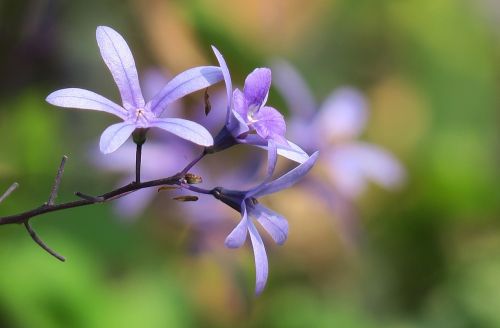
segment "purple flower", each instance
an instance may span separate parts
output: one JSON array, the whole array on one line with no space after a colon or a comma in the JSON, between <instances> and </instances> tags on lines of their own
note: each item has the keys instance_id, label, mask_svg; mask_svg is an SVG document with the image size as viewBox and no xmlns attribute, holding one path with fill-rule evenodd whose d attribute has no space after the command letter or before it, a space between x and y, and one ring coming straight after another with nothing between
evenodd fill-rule
<instances>
[{"instance_id":1,"label":"purple flower","mask_svg":"<svg viewBox=\"0 0 500 328\"><path fill-rule=\"evenodd\" d=\"M395 188L401 185L405 178L405 170L396 158L390 153L379 146L358 140L365 127L368 117L368 111L366 101L358 90L347 87L339 88L333 91L316 112L316 105L309 89L295 69L285 62L279 62L273 65L277 87L284 96L293 114L289 122L289 129L293 137L306 149L319 149L322 153L321 161L328 169L328 173L334 186L342 195L352 199L360 195L364 190L369 180L373 181L386 188Z\"/></svg>"},{"instance_id":2,"label":"purple flower","mask_svg":"<svg viewBox=\"0 0 500 328\"><path fill-rule=\"evenodd\" d=\"M76 88L61 89L50 94L47 98L47 102L60 107L75 108L102 111L118 116L124 122L111 125L102 133L100 141L100 148L103 153L111 153L121 146L136 129L147 129L153 127L162 129L189 141L204 146L210 146L214 143L212 137L208 131L200 125L191 121L177 118L164 118L160 116L169 104L188 94L207 87L223 79L220 67L208 66L196 67L185 71L176 76L168 83L151 100L146 103L143 97L133 56L127 44L120 34L108 27L100 26L96 32L97 42L104 61L108 67L118 87L121 96L123 107L102 96L87 90Z\"/></svg>"},{"instance_id":3,"label":"purple flower","mask_svg":"<svg viewBox=\"0 0 500 328\"><path fill-rule=\"evenodd\" d=\"M266 105L268 95L271 83L271 70L267 68L257 68L247 76L243 90L235 89L233 92L231 77L226 63L220 52L214 47L212 47L220 65L226 86L227 94L227 107L226 122L223 128L215 138L214 146L209 149L213 152L219 151L232 146L238 143L254 145L263 148L268 148L268 144L271 140L276 143L278 154L300 163L304 162L310 157L301 148L285 138L286 126L284 118L275 108Z\"/></svg>"},{"instance_id":4,"label":"purple flower","mask_svg":"<svg viewBox=\"0 0 500 328\"><path fill-rule=\"evenodd\" d=\"M277 157L276 144L271 139L268 149L268 160L267 175L264 181L256 187L246 191L242 191L230 190L219 187L215 188L212 193L215 197L241 213L242 217L240 222L226 238L225 245L230 248L240 248L244 243L249 233L254 253L256 269L256 294L260 294L264 288L267 280L268 272L268 261L264 244L251 218L254 218L270 235L275 242L280 245L286 241L288 233L288 223L284 217L260 204L256 198L277 192L286 188L290 187L307 174L314 164L318 156L318 152L316 152L305 161L298 166L277 179L272 180L272 175L276 167Z\"/></svg>"}]
</instances>

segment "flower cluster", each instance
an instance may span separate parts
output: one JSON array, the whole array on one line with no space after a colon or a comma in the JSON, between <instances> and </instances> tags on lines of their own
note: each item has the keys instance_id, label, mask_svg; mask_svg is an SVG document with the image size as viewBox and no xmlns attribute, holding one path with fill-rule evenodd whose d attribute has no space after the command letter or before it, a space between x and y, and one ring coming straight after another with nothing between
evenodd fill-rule
<instances>
[{"instance_id":1,"label":"flower cluster","mask_svg":"<svg viewBox=\"0 0 500 328\"><path fill-rule=\"evenodd\" d=\"M233 88L228 67L221 53L213 46L212 48L220 66L202 66L189 69L177 75L164 85L147 103L143 96L133 56L124 38L110 27L97 27L96 37L102 58L112 74L121 96L121 105L91 91L75 88L57 90L47 97L47 102L60 107L102 111L115 115L123 121L110 126L101 134L100 149L105 155L114 152L124 144L132 134L136 147L136 177L135 186L156 186L159 180L141 185L140 178L142 146L146 142L149 128L158 128L204 148L202 153L172 177L178 177L177 187L197 193L210 195L242 214L241 221L226 238L225 245L230 248L241 247L249 234L254 253L256 269L256 294L261 293L267 281L268 263L263 241L254 222L258 222L269 234L277 244L284 244L288 234L288 224L285 218L260 204L258 198L292 186L308 173L318 158L318 151L310 155L285 137L286 123L282 113L266 104L271 83L271 70L267 68L257 68L246 77L243 89ZM220 187L206 189L192 185L201 182L201 177L189 175L189 171L206 155L217 153L238 144L252 145L267 150L267 174L264 180L255 187L248 190L236 190ZM226 90L226 115L223 128L213 137L205 127L190 120L165 116L168 107L181 98L191 93L208 88L224 79ZM179 155L173 145L162 147L162 143L152 142L151 149L153 156L149 156L145 166L145 173L158 171L160 167L167 169L174 166ZM278 154L300 164L278 178L273 180ZM106 194L100 198L81 195L89 202L111 199L113 195ZM133 183L121 189L138 192ZM196 196L184 196L181 200L197 200ZM151 198L150 194L144 193L144 199ZM121 197L126 193L117 193Z\"/></svg>"}]
</instances>

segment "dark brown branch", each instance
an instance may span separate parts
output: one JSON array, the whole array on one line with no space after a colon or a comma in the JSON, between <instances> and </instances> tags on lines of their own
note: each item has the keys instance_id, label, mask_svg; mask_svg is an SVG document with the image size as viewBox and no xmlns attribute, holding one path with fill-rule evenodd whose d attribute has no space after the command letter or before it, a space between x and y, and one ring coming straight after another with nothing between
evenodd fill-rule
<instances>
[{"instance_id":1,"label":"dark brown branch","mask_svg":"<svg viewBox=\"0 0 500 328\"><path fill-rule=\"evenodd\" d=\"M32 218L47 213L78 207L85 206L117 199L129 193L146 188L165 185L176 185L180 184L183 177L180 175L175 175L170 177L159 179L138 183L133 182L129 184L98 196L86 199L77 200L54 205L44 204L34 209L17 214L8 216L0 217L0 225L19 223L23 223Z\"/></svg>"},{"instance_id":2,"label":"dark brown branch","mask_svg":"<svg viewBox=\"0 0 500 328\"><path fill-rule=\"evenodd\" d=\"M62 256L53 250L44 243L30 225L28 221L27 221L25 222L24 223L24 227L25 226L32 239L43 249L51 255L64 263L66 259Z\"/></svg>"},{"instance_id":3,"label":"dark brown branch","mask_svg":"<svg viewBox=\"0 0 500 328\"><path fill-rule=\"evenodd\" d=\"M50 195L47 204L49 205L53 205L55 200L57 197L57 195L61 181L64 170L64 167L66 162L68 158L65 154L62 158L54 183L52 187Z\"/></svg>"}]
</instances>

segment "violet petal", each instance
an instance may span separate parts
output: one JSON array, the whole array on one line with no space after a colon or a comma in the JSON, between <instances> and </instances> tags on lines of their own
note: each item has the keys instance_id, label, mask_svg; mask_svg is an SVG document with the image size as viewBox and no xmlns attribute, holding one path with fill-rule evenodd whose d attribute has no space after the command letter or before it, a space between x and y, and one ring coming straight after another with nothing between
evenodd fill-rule
<instances>
[{"instance_id":1,"label":"violet petal","mask_svg":"<svg viewBox=\"0 0 500 328\"><path fill-rule=\"evenodd\" d=\"M124 120L127 118L127 111L119 105L100 95L88 90L77 88L67 88L59 90L53 92L47 96L46 101L51 104L59 107L83 109L107 112L119 117Z\"/></svg>"},{"instance_id":2,"label":"violet petal","mask_svg":"<svg viewBox=\"0 0 500 328\"><path fill-rule=\"evenodd\" d=\"M246 206L243 201L241 206L242 210L242 218L238 224L226 238L225 242L225 246L229 248L237 248L241 247L244 243L246 239L248 228L249 221L247 215L247 211Z\"/></svg>"},{"instance_id":3,"label":"violet petal","mask_svg":"<svg viewBox=\"0 0 500 328\"><path fill-rule=\"evenodd\" d=\"M256 280L256 285L255 292L258 296L263 290L266 284L268 275L268 261L264 243L255 226L250 220L248 224L248 229L250 236L252 244L254 255L255 260Z\"/></svg>"},{"instance_id":4,"label":"violet petal","mask_svg":"<svg viewBox=\"0 0 500 328\"><path fill-rule=\"evenodd\" d=\"M307 161L299 165L277 179L263 185L257 187L248 193L248 197L258 197L273 193L291 187L308 173L315 163L320 153L316 151L317 152L313 153Z\"/></svg>"},{"instance_id":5,"label":"violet petal","mask_svg":"<svg viewBox=\"0 0 500 328\"><path fill-rule=\"evenodd\" d=\"M122 99L123 105L127 110L132 110L138 108L143 108L145 104L142 94L138 79L138 74L136 68L134 59L130 50L126 42L120 34L111 28L104 26L99 26L96 31L96 39L103 59L110 71L118 87Z\"/></svg>"},{"instance_id":6,"label":"violet petal","mask_svg":"<svg viewBox=\"0 0 500 328\"><path fill-rule=\"evenodd\" d=\"M150 127L157 127L173 134L177 135L177 136L194 143L203 146L213 146L213 140L212 136L204 127L197 123L188 120L177 118L159 118L149 123Z\"/></svg>"},{"instance_id":7,"label":"violet petal","mask_svg":"<svg viewBox=\"0 0 500 328\"><path fill-rule=\"evenodd\" d=\"M264 228L278 245L282 245L286 241L288 234L288 222L284 217L260 204L257 204L254 208L250 214L254 216L257 220Z\"/></svg>"},{"instance_id":8,"label":"violet petal","mask_svg":"<svg viewBox=\"0 0 500 328\"><path fill-rule=\"evenodd\" d=\"M272 107L264 106L257 112L253 115L253 119L256 120L252 124L258 134L265 139L274 139L278 143L286 145L285 133L286 131L286 124L283 115L278 111Z\"/></svg>"},{"instance_id":9,"label":"violet petal","mask_svg":"<svg viewBox=\"0 0 500 328\"><path fill-rule=\"evenodd\" d=\"M183 97L188 94L208 87L224 79L220 68L215 66L201 66L199 67L191 68L175 76L146 106L158 117L159 117L168 105L178 99Z\"/></svg>"},{"instance_id":10,"label":"violet petal","mask_svg":"<svg viewBox=\"0 0 500 328\"><path fill-rule=\"evenodd\" d=\"M271 83L271 70L267 68L257 68L251 73L246 78L243 92L247 101L248 106L256 107L257 109L264 105L268 95Z\"/></svg>"},{"instance_id":11,"label":"violet petal","mask_svg":"<svg viewBox=\"0 0 500 328\"><path fill-rule=\"evenodd\" d=\"M231 118L230 114L232 106L232 83L228 67L222 55L218 50L218 49L213 46L212 47L212 48L219 63L223 76L226 88L227 96L227 106L226 123L228 123Z\"/></svg>"},{"instance_id":12,"label":"violet petal","mask_svg":"<svg viewBox=\"0 0 500 328\"><path fill-rule=\"evenodd\" d=\"M100 149L102 153L107 154L113 152L121 146L128 138L136 128L135 124L131 123L124 122L110 125L102 134L100 140Z\"/></svg>"}]
</instances>

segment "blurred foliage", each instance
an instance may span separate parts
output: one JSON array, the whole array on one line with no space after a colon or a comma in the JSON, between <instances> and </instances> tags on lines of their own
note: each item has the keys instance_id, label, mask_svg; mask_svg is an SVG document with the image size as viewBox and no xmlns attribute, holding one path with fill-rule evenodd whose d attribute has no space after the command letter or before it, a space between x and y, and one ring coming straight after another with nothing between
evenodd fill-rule
<instances>
[{"instance_id":1,"label":"blurred foliage","mask_svg":"<svg viewBox=\"0 0 500 328\"><path fill-rule=\"evenodd\" d=\"M94 194L114 187L114 177L97 172L89 164L88 147L97 147L97 137L111 119L94 113L81 114L52 108L43 100L49 92L60 87L82 86L117 100L118 94L100 58L94 38L96 25L110 25L120 31L130 44L140 70L156 65L175 73L192 65L215 63L209 45L214 44L223 51L238 85L254 67L266 65L271 58L284 57L297 65L319 100L336 87L347 84L360 88L367 96L372 113L364 139L392 150L408 168L409 180L402 192L390 193L373 186L356 204L361 217L362 240L354 247L343 244L338 223L328 209L299 188L270 199L273 208L289 217L292 232L284 247L270 247L270 282L262 297L253 297L253 261L249 249L233 251L222 248L227 226L213 237L215 246L193 252L192 241L198 238L165 198L168 210L154 204L136 223L124 223L115 217L107 204L46 215L33 221L43 239L70 260L62 265L37 248L20 226L4 226L0 231L0 327L396 327L500 327L500 212L499 173L500 7L495 0L416 0L261 1L176 1L158 0L110 1L9 0L0 2L0 191L16 180L21 186L0 207L0 215L21 211L45 201L61 155L70 155L59 198L68 201L76 189ZM287 112L274 89L268 102ZM187 102L197 103L202 95L193 95Z\"/></svg>"}]
</instances>

